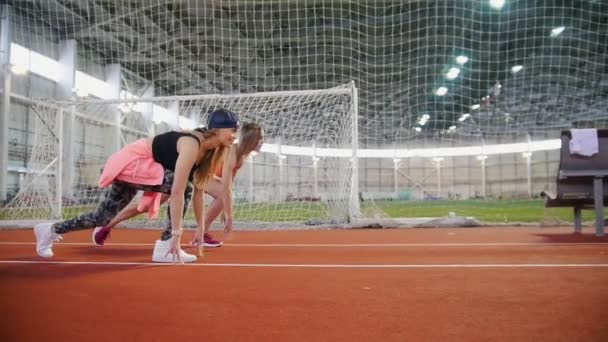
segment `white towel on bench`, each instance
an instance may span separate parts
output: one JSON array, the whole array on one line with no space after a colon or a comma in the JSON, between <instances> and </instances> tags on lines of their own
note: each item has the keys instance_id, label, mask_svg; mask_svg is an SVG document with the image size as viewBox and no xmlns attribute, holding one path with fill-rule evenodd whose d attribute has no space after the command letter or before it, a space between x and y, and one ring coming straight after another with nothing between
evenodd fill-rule
<instances>
[{"instance_id":1,"label":"white towel on bench","mask_svg":"<svg viewBox=\"0 0 608 342\"><path fill-rule=\"evenodd\" d=\"M588 157L598 153L598 142L597 129L571 129L571 133L572 137L570 141L570 154L576 154Z\"/></svg>"}]
</instances>

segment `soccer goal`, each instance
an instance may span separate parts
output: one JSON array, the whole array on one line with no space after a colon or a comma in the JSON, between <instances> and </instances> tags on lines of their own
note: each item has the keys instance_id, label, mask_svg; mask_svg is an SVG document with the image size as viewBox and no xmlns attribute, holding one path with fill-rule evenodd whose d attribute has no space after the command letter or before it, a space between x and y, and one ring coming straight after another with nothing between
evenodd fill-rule
<instances>
[{"instance_id":1,"label":"soccer goal","mask_svg":"<svg viewBox=\"0 0 608 342\"><path fill-rule=\"evenodd\" d=\"M125 144L137 139L179 127L181 123L154 125L155 117L172 112L194 119L194 125L205 122L206 115L217 108L224 108L238 113L241 123L254 122L262 125L265 135L265 143L260 154L250 156L236 178L234 188L235 220L254 224L291 224L298 223L319 224L326 223L341 224L351 222L360 215L357 181L357 91L354 82L330 89L237 94L180 96L110 100L81 99L69 101L41 101L23 98L14 100L28 103L31 115L33 144L26 167L21 170L18 192L0 212L4 225L14 225L18 222L67 218L95 207L106 191L97 188L97 180L107 157Z\"/></svg>"}]
</instances>

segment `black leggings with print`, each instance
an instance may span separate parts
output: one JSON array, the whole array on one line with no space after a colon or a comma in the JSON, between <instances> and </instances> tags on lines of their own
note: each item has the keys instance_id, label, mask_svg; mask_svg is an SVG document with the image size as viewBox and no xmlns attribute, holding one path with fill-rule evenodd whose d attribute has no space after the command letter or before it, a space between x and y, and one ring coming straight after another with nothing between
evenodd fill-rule
<instances>
[{"instance_id":1,"label":"black leggings with print","mask_svg":"<svg viewBox=\"0 0 608 342\"><path fill-rule=\"evenodd\" d=\"M149 192L158 192L166 194L170 194L171 189L174 177L174 173L169 170L165 170L163 184L156 186L150 186L135 184L119 181L115 181L107 192L104 199L94 211L82 214L78 217L57 223L53 225L56 234L61 234L73 231L87 229L105 225L109 223L120 211L128 205L135 196L138 190ZM167 205L167 218L164 230L161 236L161 240L167 240L171 238L171 224L170 207ZM193 190L192 183L187 183L186 189L184 195L184 205L183 216L185 216Z\"/></svg>"}]
</instances>

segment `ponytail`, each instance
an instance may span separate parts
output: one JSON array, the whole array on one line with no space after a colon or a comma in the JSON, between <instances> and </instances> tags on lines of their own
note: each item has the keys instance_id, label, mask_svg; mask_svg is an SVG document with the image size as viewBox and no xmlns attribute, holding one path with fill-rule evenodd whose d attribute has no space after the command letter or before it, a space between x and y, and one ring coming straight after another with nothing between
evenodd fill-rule
<instances>
[{"instance_id":1,"label":"ponytail","mask_svg":"<svg viewBox=\"0 0 608 342\"><path fill-rule=\"evenodd\" d=\"M259 143L262 138L262 130L261 126L255 123L245 123L241 128L240 137L238 147L236 151L236 159L237 165L242 163L245 156L247 154L254 150Z\"/></svg>"}]
</instances>

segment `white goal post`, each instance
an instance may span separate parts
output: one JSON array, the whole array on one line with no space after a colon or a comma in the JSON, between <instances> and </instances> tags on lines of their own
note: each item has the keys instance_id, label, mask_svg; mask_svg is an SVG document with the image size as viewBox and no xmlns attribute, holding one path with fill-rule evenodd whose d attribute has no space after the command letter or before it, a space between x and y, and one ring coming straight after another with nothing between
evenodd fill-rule
<instances>
[{"instance_id":1,"label":"white goal post","mask_svg":"<svg viewBox=\"0 0 608 342\"><path fill-rule=\"evenodd\" d=\"M236 94L177 96L107 100L84 98L67 101L40 100L15 97L11 100L27 106L33 143L26 167L14 171L20 174L19 189L8 204L0 209L0 217L8 226L22 220L28 221L66 218L94 207L105 193L95 185L106 158L120 146L142 137L158 134L171 129L179 129L180 123L176 116L174 124L154 122L159 115L176 114L192 119L196 126L205 122L206 115L216 108L225 108L238 114L241 123L254 122L263 126L265 134L265 145L260 153L249 158L236 178L234 187L235 220L250 223L278 223L341 224L351 222L360 215L357 165L358 131L357 88L351 83L329 89ZM350 151L350 155L323 153L331 150Z\"/></svg>"}]
</instances>

